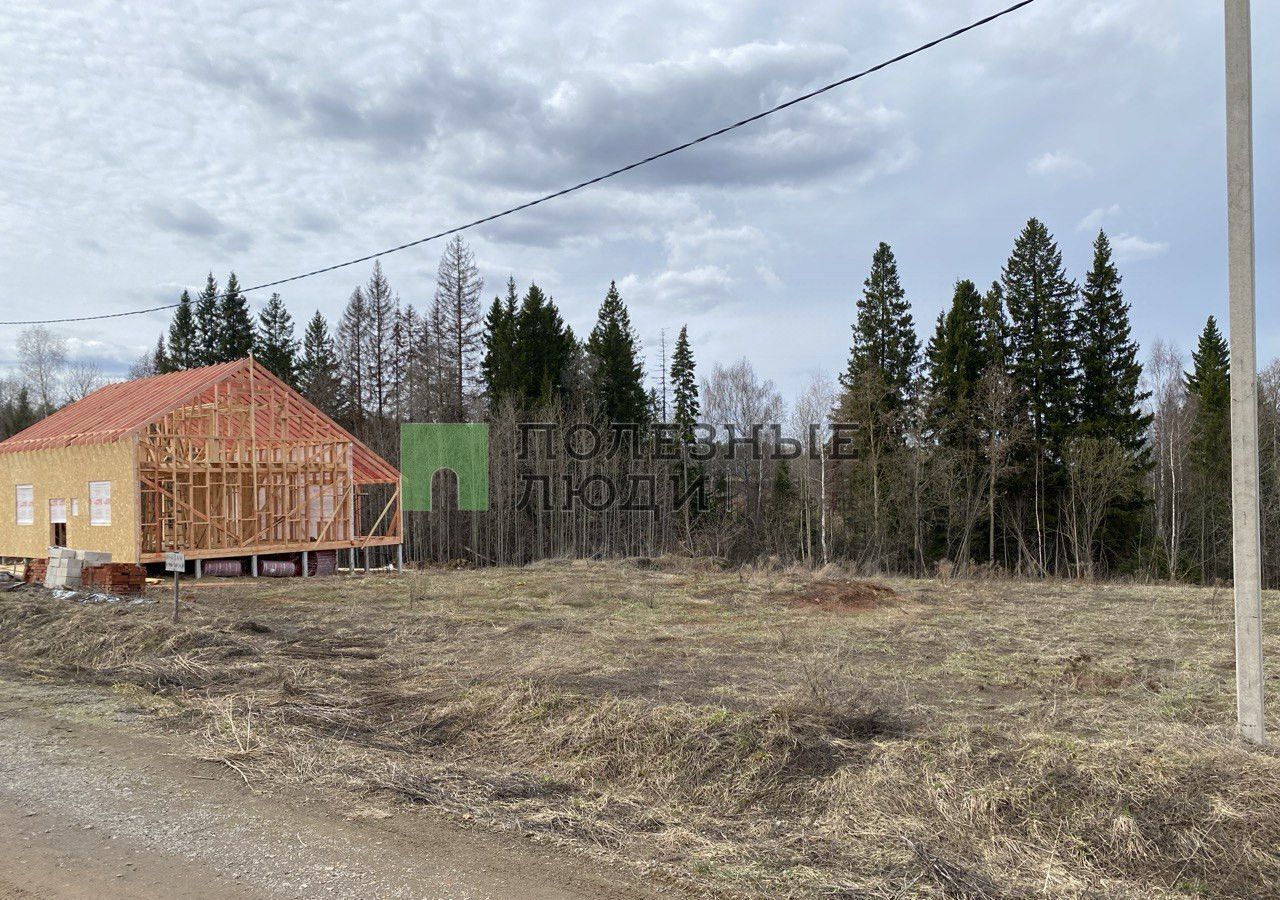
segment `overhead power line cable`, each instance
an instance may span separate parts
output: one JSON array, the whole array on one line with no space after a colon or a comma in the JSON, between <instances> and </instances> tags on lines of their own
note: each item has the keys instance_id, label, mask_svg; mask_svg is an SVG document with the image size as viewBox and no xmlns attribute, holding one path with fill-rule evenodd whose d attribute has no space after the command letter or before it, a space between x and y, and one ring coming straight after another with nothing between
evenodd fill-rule
<instances>
[{"instance_id":1,"label":"overhead power line cable","mask_svg":"<svg viewBox=\"0 0 1280 900\"><path fill-rule=\"evenodd\" d=\"M279 286L359 264L456 234L525 210L600 183L753 123L840 87L847 85L952 40L1030 5L1037 0L1021 0L1015 4L854 74L850 75L723 127L597 176L526 202L448 229L369 254L294 275L239 289L242 294ZM110 319L143 314L176 308L179 303L170 303L147 308L115 313L36 320L0 321L0 326L50 324Z\"/></svg>"}]
</instances>

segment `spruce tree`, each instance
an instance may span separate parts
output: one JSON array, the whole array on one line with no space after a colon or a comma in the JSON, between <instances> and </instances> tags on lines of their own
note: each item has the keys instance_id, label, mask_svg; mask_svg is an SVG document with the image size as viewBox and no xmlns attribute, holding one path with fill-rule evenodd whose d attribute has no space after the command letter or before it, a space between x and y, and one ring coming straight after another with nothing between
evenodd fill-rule
<instances>
[{"instance_id":1,"label":"spruce tree","mask_svg":"<svg viewBox=\"0 0 1280 900\"><path fill-rule=\"evenodd\" d=\"M1141 465L1146 459L1146 436L1151 417L1142 411L1142 404L1151 394L1140 390L1142 367L1138 360L1138 344L1131 339L1129 315L1130 308L1121 291L1121 278L1113 262L1110 241L1101 230L1094 242L1093 264L1081 292L1075 327L1080 365L1079 401L1080 430L1084 433L1113 439Z\"/></svg>"},{"instance_id":2,"label":"spruce tree","mask_svg":"<svg viewBox=\"0 0 1280 900\"><path fill-rule=\"evenodd\" d=\"M1215 318L1210 316L1192 355L1194 370L1186 375L1187 390L1193 402L1193 417L1189 449L1189 462L1196 479L1194 508L1199 527L1201 576L1206 580L1230 577L1231 557L1229 543L1230 515L1230 365L1228 344L1218 328Z\"/></svg>"},{"instance_id":3,"label":"spruce tree","mask_svg":"<svg viewBox=\"0 0 1280 900\"><path fill-rule=\"evenodd\" d=\"M1002 273L1001 286L1009 317L1009 350L1012 373L1025 394L1030 414L1032 435L1038 452L1049 451L1057 460L1076 423L1077 365L1073 327L1076 286L1066 275L1060 251L1046 227L1034 217L1027 222Z\"/></svg>"},{"instance_id":4,"label":"spruce tree","mask_svg":"<svg viewBox=\"0 0 1280 900\"><path fill-rule=\"evenodd\" d=\"M506 298L495 297L485 318L482 337L483 353L480 368L485 394L492 406L502 398L512 395L518 389L519 379L516 358L516 322L518 297L514 277L508 277Z\"/></svg>"},{"instance_id":5,"label":"spruce tree","mask_svg":"<svg viewBox=\"0 0 1280 900\"><path fill-rule=\"evenodd\" d=\"M1023 483L1012 486L1016 493L1029 495L1034 537L1032 563L1039 572L1048 573L1055 561L1053 537L1066 477L1063 460L1076 423L1078 377L1074 330L1075 284L1066 276L1059 248L1044 225L1032 217L1021 232L1002 273L1001 286L1008 313L1008 367L1017 388L1026 405L1031 457L1026 463Z\"/></svg>"},{"instance_id":6,"label":"spruce tree","mask_svg":"<svg viewBox=\"0 0 1280 900\"><path fill-rule=\"evenodd\" d=\"M857 426L857 465L847 467L843 475L850 478L850 491L868 499L870 509L857 509L851 504L845 513L851 528L868 527L868 540L877 555L885 549L890 508L887 477L895 470L900 450L905 446L915 410L920 347L909 305L898 275L896 260L888 244L881 242L874 252L870 273L865 281L861 298L857 300L850 355L846 371L839 377L843 388L837 412L843 422ZM861 481L855 488L853 479Z\"/></svg>"},{"instance_id":7,"label":"spruce tree","mask_svg":"<svg viewBox=\"0 0 1280 900\"><path fill-rule=\"evenodd\" d=\"M695 370L696 366L689 342L687 325L682 325L675 345L670 372L670 378L673 395L673 423L677 428L681 437L686 443L694 441L693 426L698 423L700 414L699 389Z\"/></svg>"},{"instance_id":8,"label":"spruce tree","mask_svg":"<svg viewBox=\"0 0 1280 900\"><path fill-rule=\"evenodd\" d=\"M1002 287L998 281L994 281L983 296L980 340L983 346L983 354L988 363L989 371L1005 372L1007 366L1009 326Z\"/></svg>"},{"instance_id":9,"label":"spruce tree","mask_svg":"<svg viewBox=\"0 0 1280 900\"><path fill-rule=\"evenodd\" d=\"M338 363L337 371L340 387L338 404L343 420L360 435L363 429L370 391L368 385L369 367L366 356L369 343L367 305L363 289L358 285L352 293L344 310L337 329L336 351Z\"/></svg>"},{"instance_id":10,"label":"spruce tree","mask_svg":"<svg viewBox=\"0 0 1280 900\"><path fill-rule=\"evenodd\" d=\"M179 371L189 369L201 364L199 359L200 347L199 334L189 292L184 290L181 296L168 332L167 371ZM216 283L213 292L216 294Z\"/></svg>"},{"instance_id":11,"label":"spruce tree","mask_svg":"<svg viewBox=\"0 0 1280 900\"><path fill-rule=\"evenodd\" d=\"M565 325L553 300L535 284L531 284L516 315L515 326L515 354L519 384L517 395L528 405L567 397L574 374L573 369L578 352L577 342L571 330Z\"/></svg>"},{"instance_id":12,"label":"spruce tree","mask_svg":"<svg viewBox=\"0 0 1280 900\"><path fill-rule=\"evenodd\" d=\"M337 373L338 361L336 349L326 319L318 310L306 326L296 370L296 384L303 396L326 414L335 417L341 413L340 392L341 386Z\"/></svg>"},{"instance_id":13,"label":"spruce tree","mask_svg":"<svg viewBox=\"0 0 1280 900\"><path fill-rule=\"evenodd\" d=\"M919 361L920 347L909 305L900 281L895 258L888 244L881 241L874 253L870 273L865 281L862 297L857 300L857 313L849 362L840 382L850 391L867 375L875 376L883 388L882 406L888 411L896 412L907 407L913 393Z\"/></svg>"},{"instance_id":14,"label":"spruce tree","mask_svg":"<svg viewBox=\"0 0 1280 900\"><path fill-rule=\"evenodd\" d=\"M211 365L220 361L220 337L221 327L219 305L219 286L210 271L207 276L206 284L196 299L194 311L194 340L192 344L191 367Z\"/></svg>"},{"instance_id":15,"label":"spruce tree","mask_svg":"<svg viewBox=\"0 0 1280 900\"><path fill-rule=\"evenodd\" d=\"M273 293L260 314L256 338L255 359L287 384L294 386L296 377L298 343L295 337L293 320L278 293Z\"/></svg>"},{"instance_id":16,"label":"spruce tree","mask_svg":"<svg viewBox=\"0 0 1280 900\"><path fill-rule=\"evenodd\" d=\"M174 371L169 353L167 352L163 333L158 337L156 346L152 354L151 361L151 367L153 374L163 374Z\"/></svg>"},{"instance_id":17,"label":"spruce tree","mask_svg":"<svg viewBox=\"0 0 1280 900\"><path fill-rule=\"evenodd\" d=\"M648 405L644 382L643 365L639 358L639 346L625 305L616 288L616 282L612 282L599 311L597 322L585 345L592 371L592 390L600 415L609 423L642 423L648 419Z\"/></svg>"},{"instance_id":18,"label":"spruce tree","mask_svg":"<svg viewBox=\"0 0 1280 900\"><path fill-rule=\"evenodd\" d=\"M225 362L241 359L250 355L254 348L255 331L246 299L240 291L237 278L234 272L229 275L227 283L218 305L219 334L215 343L216 349L216 362Z\"/></svg>"},{"instance_id":19,"label":"spruce tree","mask_svg":"<svg viewBox=\"0 0 1280 900\"><path fill-rule=\"evenodd\" d=\"M1140 389L1142 367L1138 360L1138 344L1131 339L1129 305L1124 299L1119 274L1113 260L1111 246L1106 234L1100 230L1093 244L1093 262L1082 289L1076 315L1075 330L1080 362L1078 408L1080 434L1114 443L1129 463L1129 485L1106 511L1099 543L1106 557L1115 562L1131 552L1129 537L1141 527L1140 517L1144 502L1144 477L1151 461L1146 435L1153 416L1142 411L1144 402L1151 394Z\"/></svg>"},{"instance_id":20,"label":"spruce tree","mask_svg":"<svg viewBox=\"0 0 1280 900\"><path fill-rule=\"evenodd\" d=\"M926 350L929 384L927 416L930 427L947 446L970 446L976 437L971 406L980 381L991 362L987 357L988 347L984 339L984 299L972 281L966 279L956 282L951 308L939 315L935 333Z\"/></svg>"},{"instance_id":21,"label":"spruce tree","mask_svg":"<svg viewBox=\"0 0 1280 900\"><path fill-rule=\"evenodd\" d=\"M13 400L6 402L4 411L3 432L3 437L6 438L23 430L33 424L40 418L31 400L29 388L25 385L20 385Z\"/></svg>"}]
</instances>

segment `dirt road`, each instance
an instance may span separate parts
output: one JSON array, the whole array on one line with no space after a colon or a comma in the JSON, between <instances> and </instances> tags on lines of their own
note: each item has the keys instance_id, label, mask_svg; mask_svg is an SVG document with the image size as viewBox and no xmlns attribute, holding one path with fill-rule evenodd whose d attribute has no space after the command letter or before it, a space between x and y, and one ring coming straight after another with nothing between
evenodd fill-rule
<instances>
[{"instance_id":1,"label":"dirt road","mask_svg":"<svg viewBox=\"0 0 1280 900\"><path fill-rule=\"evenodd\" d=\"M407 816L349 799L285 790L259 796L223 767L195 759L187 746L131 722L127 706L105 691L0 677L0 900L59 898L266 898L438 898L442 900L563 900L654 896L623 874L485 833L464 831L421 810Z\"/></svg>"}]
</instances>

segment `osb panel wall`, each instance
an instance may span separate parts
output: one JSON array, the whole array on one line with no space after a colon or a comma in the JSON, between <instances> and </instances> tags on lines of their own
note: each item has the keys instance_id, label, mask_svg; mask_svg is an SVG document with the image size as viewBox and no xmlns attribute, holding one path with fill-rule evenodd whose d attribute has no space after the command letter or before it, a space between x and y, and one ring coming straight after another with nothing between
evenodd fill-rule
<instances>
[{"instance_id":1,"label":"osb panel wall","mask_svg":"<svg viewBox=\"0 0 1280 900\"><path fill-rule=\"evenodd\" d=\"M0 556L46 557L51 537L50 498L66 499L67 526L67 546L78 549L110 552L114 561L137 561L137 492L132 438L114 444L92 445L0 454ZM90 525L89 486L90 481L111 481L110 525ZM33 484L34 504L33 524L17 525L17 484Z\"/></svg>"}]
</instances>

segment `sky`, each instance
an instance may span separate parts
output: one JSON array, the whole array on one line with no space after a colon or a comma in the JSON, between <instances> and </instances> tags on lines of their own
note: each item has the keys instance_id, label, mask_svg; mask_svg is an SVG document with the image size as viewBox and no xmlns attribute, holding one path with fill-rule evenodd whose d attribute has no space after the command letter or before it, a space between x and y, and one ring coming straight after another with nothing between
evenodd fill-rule
<instances>
[{"instance_id":1,"label":"sky","mask_svg":"<svg viewBox=\"0 0 1280 900\"><path fill-rule=\"evenodd\" d=\"M801 4L634 2L370 0L317 4L295 0L59 3L7 0L0 20L0 319L110 313L175 301L182 290L234 270L243 285L272 280L412 240L612 169L871 65L1007 5L1006 0L814 0ZM1222 7L1216 0L1044 1L945 45L739 131L603 184L467 233L491 299L510 275L548 290L578 334L587 334L611 280L616 279L655 375L660 341L687 325L701 371L746 356L790 398L815 374L844 368L857 295L879 240L892 245L923 340L960 277L990 284L1028 217L1040 217L1056 236L1071 274L1082 281L1099 227L1112 236L1143 354L1158 337L1188 351L1210 313L1226 320L1226 251ZM1253 3L1259 362L1279 356L1280 216L1280 3ZM120 376L168 325L166 312L55 328L77 356ZM300 325L318 309L333 321L370 268L363 264L279 289ZM429 304L441 245L427 244L382 260L403 302ZM12 366L17 328L0 345L0 369Z\"/></svg>"}]
</instances>

